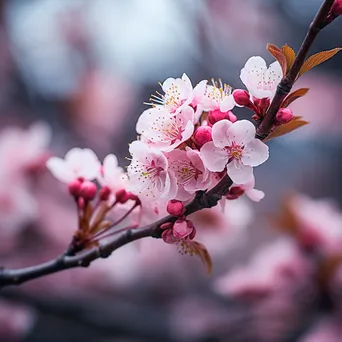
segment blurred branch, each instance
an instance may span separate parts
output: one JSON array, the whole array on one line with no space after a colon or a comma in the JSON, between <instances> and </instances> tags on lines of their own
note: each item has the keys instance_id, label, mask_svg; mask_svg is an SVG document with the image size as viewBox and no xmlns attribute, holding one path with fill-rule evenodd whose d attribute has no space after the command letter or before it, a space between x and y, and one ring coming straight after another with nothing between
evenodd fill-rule
<instances>
[{"instance_id":1,"label":"blurred branch","mask_svg":"<svg viewBox=\"0 0 342 342\"><path fill-rule=\"evenodd\" d=\"M114 251L122 246L145 237L161 238L162 229L159 227L164 223L169 222L173 222L178 218L171 216L166 216L160 220L151 224L141 228L131 229L119 234L112 240L103 243L99 246L79 253L73 256L68 255L66 253L55 259L35 266L19 269L8 269L2 268L0 272L0 288L11 285L18 285L25 282L64 270L77 267L87 267L96 259L109 257ZM207 192L199 191L195 198L191 203L187 205L185 215L188 215L205 208L209 208L216 206L221 197L226 194L232 182L226 174L224 177L214 188Z\"/></svg>"},{"instance_id":2,"label":"blurred branch","mask_svg":"<svg viewBox=\"0 0 342 342\"><path fill-rule=\"evenodd\" d=\"M275 117L283 101L292 88L299 72L305 61L305 59L311 46L319 33L323 28L329 24L328 19L327 21L328 14L335 0L325 0L309 27L309 29L303 41L292 66L288 71L279 84L276 93L270 106L265 116L257 130L257 137L261 139L265 139L272 129Z\"/></svg>"}]
</instances>

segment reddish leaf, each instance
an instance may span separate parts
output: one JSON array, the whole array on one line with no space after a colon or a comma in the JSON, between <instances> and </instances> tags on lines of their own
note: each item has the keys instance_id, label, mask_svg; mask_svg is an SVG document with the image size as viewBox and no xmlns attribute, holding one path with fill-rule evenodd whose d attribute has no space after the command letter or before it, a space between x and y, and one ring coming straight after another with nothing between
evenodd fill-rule
<instances>
[{"instance_id":1,"label":"reddish leaf","mask_svg":"<svg viewBox=\"0 0 342 342\"><path fill-rule=\"evenodd\" d=\"M301 97L305 95L306 95L309 90L309 88L300 88L290 93L284 100L281 106L281 108L285 108L289 106L292 102Z\"/></svg>"},{"instance_id":2,"label":"reddish leaf","mask_svg":"<svg viewBox=\"0 0 342 342\"><path fill-rule=\"evenodd\" d=\"M287 62L286 58L283 53L282 50L275 45L271 44L267 44L266 48L270 53L279 63L282 69L284 75L286 74Z\"/></svg>"},{"instance_id":3,"label":"reddish leaf","mask_svg":"<svg viewBox=\"0 0 342 342\"><path fill-rule=\"evenodd\" d=\"M277 137L287 134L309 123L310 122L308 122L304 120L299 116L295 116L292 121L286 124L276 127L276 129L271 133L269 135L264 141L265 142Z\"/></svg>"},{"instance_id":4,"label":"reddish leaf","mask_svg":"<svg viewBox=\"0 0 342 342\"><path fill-rule=\"evenodd\" d=\"M187 252L191 255L195 255L199 256L201 260L205 265L208 273L210 274L212 271L212 261L209 253L205 246L202 243L190 240L189 239L186 243L186 247Z\"/></svg>"},{"instance_id":5,"label":"reddish leaf","mask_svg":"<svg viewBox=\"0 0 342 342\"><path fill-rule=\"evenodd\" d=\"M292 66L296 56L294 50L287 44L282 47L282 52L286 59L287 63L287 70L289 70Z\"/></svg>"},{"instance_id":6,"label":"reddish leaf","mask_svg":"<svg viewBox=\"0 0 342 342\"><path fill-rule=\"evenodd\" d=\"M310 70L314 67L330 59L331 58L341 50L341 48L336 48L334 49L320 52L311 56L305 61L298 74L297 78L298 78L306 72Z\"/></svg>"}]
</instances>

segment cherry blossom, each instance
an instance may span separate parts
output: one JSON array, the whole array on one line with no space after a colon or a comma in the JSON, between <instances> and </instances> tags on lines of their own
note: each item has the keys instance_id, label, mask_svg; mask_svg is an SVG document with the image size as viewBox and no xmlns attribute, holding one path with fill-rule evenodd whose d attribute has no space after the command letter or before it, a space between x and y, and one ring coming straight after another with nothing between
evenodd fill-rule
<instances>
[{"instance_id":1,"label":"cherry blossom","mask_svg":"<svg viewBox=\"0 0 342 342\"><path fill-rule=\"evenodd\" d=\"M254 56L249 58L245 65L240 74L240 78L252 96L260 99L263 98L267 98L272 99L276 91L276 88L283 76L282 70L280 65L277 61L272 63L268 69L265 61L262 57Z\"/></svg>"},{"instance_id":2,"label":"cherry blossom","mask_svg":"<svg viewBox=\"0 0 342 342\"><path fill-rule=\"evenodd\" d=\"M234 98L232 94L232 88L226 84L222 84L221 80L216 84L213 80L213 85L209 85L207 86L203 103L204 110L209 111L220 110L221 112L225 112L229 111L234 108L235 104Z\"/></svg>"},{"instance_id":3,"label":"cherry blossom","mask_svg":"<svg viewBox=\"0 0 342 342\"><path fill-rule=\"evenodd\" d=\"M251 200L255 202L259 202L261 200L265 197L265 193L262 191L254 188L255 186L255 177L253 176L246 184L236 185L241 188L244 192Z\"/></svg>"},{"instance_id":4,"label":"cherry blossom","mask_svg":"<svg viewBox=\"0 0 342 342\"><path fill-rule=\"evenodd\" d=\"M163 95L156 91L157 95L152 94L150 100L153 107L159 108L167 110L170 114L177 114L186 106L191 104L195 107L199 103L204 95L206 83L208 81L201 81L194 89L190 80L186 74L184 73L181 78L167 78L161 86L165 94Z\"/></svg>"},{"instance_id":5,"label":"cherry blossom","mask_svg":"<svg viewBox=\"0 0 342 342\"><path fill-rule=\"evenodd\" d=\"M208 169L204 165L200 155L198 151L188 148L185 150L175 150L167 154L167 158L169 162L170 168L174 173L176 177L178 186L178 192L175 198L181 200L186 200L190 199L195 192L199 190L204 190L208 189L211 184L211 175Z\"/></svg>"},{"instance_id":6,"label":"cherry blossom","mask_svg":"<svg viewBox=\"0 0 342 342\"><path fill-rule=\"evenodd\" d=\"M227 174L236 184L243 184L251 180L253 173L253 167L260 165L268 159L268 147L262 142L255 138L255 128L253 124L247 120L243 120L232 123L228 120L223 120L218 122L213 126L212 133L213 141L205 144L200 150L201 156L205 166L212 172L220 172L227 168Z\"/></svg>"},{"instance_id":7,"label":"cherry blossom","mask_svg":"<svg viewBox=\"0 0 342 342\"><path fill-rule=\"evenodd\" d=\"M85 180L92 180L98 177L101 168L101 164L96 155L93 151L89 149L74 148L67 152L64 159L56 157L51 157L47 162L46 166L55 177L62 182L69 183L76 179L81 178Z\"/></svg>"},{"instance_id":8,"label":"cherry blossom","mask_svg":"<svg viewBox=\"0 0 342 342\"><path fill-rule=\"evenodd\" d=\"M132 160L127 170L130 182L129 190L138 195L143 195L152 199L163 198L173 199L177 192L177 185L175 176L172 170L169 169L168 161L161 151L150 147L142 141L134 141L130 146L129 151L132 156Z\"/></svg>"},{"instance_id":9,"label":"cherry blossom","mask_svg":"<svg viewBox=\"0 0 342 342\"><path fill-rule=\"evenodd\" d=\"M194 130L194 112L192 108L187 106L176 115L171 115L167 110L160 108L154 108L144 111L138 120L136 127L136 131L143 136L144 139L156 148L166 151L170 151L186 140L190 138Z\"/></svg>"},{"instance_id":10,"label":"cherry blossom","mask_svg":"<svg viewBox=\"0 0 342 342\"><path fill-rule=\"evenodd\" d=\"M113 154L108 154L104 159L100 174L97 176L98 181L102 187L107 187L111 193L110 197L110 201L114 201L114 195L116 191L123 189L127 186L128 182L127 176L124 172L122 168L118 166L118 161L117 157Z\"/></svg>"}]
</instances>

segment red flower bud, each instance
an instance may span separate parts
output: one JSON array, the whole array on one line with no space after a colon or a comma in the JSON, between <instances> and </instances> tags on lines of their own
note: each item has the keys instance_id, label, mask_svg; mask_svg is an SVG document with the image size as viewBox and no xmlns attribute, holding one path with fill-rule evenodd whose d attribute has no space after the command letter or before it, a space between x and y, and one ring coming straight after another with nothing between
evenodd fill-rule
<instances>
[{"instance_id":1,"label":"red flower bud","mask_svg":"<svg viewBox=\"0 0 342 342\"><path fill-rule=\"evenodd\" d=\"M212 141L212 128L209 126L201 126L197 128L194 134L194 139L196 144L201 147L202 146L207 142Z\"/></svg>"},{"instance_id":2,"label":"red flower bud","mask_svg":"<svg viewBox=\"0 0 342 342\"><path fill-rule=\"evenodd\" d=\"M230 188L228 194L226 196L227 199L232 200L236 199L244 194L245 191L240 187L238 186L234 186Z\"/></svg>"},{"instance_id":3,"label":"red flower bud","mask_svg":"<svg viewBox=\"0 0 342 342\"><path fill-rule=\"evenodd\" d=\"M90 201L94 199L96 195L97 191L97 187L96 186L93 182L89 181L84 181L81 185L81 195L84 199L85 200Z\"/></svg>"},{"instance_id":4,"label":"red flower bud","mask_svg":"<svg viewBox=\"0 0 342 342\"><path fill-rule=\"evenodd\" d=\"M208 115L207 120L210 125L214 125L217 122L223 120L230 120L230 112L234 117L234 114L229 111L225 112L221 112L218 108L217 110L210 111Z\"/></svg>"},{"instance_id":5,"label":"red flower bud","mask_svg":"<svg viewBox=\"0 0 342 342\"><path fill-rule=\"evenodd\" d=\"M125 189L121 189L119 190L115 193L116 199L116 201L122 204L126 203L130 198L129 194Z\"/></svg>"},{"instance_id":6,"label":"red flower bud","mask_svg":"<svg viewBox=\"0 0 342 342\"><path fill-rule=\"evenodd\" d=\"M331 12L334 17L340 16L342 13L342 0L335 0L335 1L332 6L331 8Z\"/></svg>"},{"instance_id":7,"label":"red flower bud","mask_svg":"<svg viewBox=\"0 0 342 342\"><path fill-rule=\"evenodd\" d=\"M291 110L287 108L280 108L276 115L275 120L275 124L276 126L288 123L289 122L293 119L294 116L292 110Z\"/></svg>"},{"instance_id":8,"label":"red flower bud","mask_svg":"<svg viewBox=\"0 0 342 342\"><path fill-rule=\"evenodd\" d=\"M105 186L100 189L99 194L100 200L105 201L107 201L108 200L111 193L111 191L109 187Z\"/></svg>"},{"instance_id":9,"label":"red flower bud","mask_svg":"<svg viewBox=\"0 0 342 342\"><path fill-rule=\"evenodd\" d=\"M177 238L182 239L188 237L193 232L194 226L192 222L188 220L176 220L173 227L173 235Z\"/></svg>"},{"instance_id":10,"label":"red flower bud","mask_svg":"<svg viewBox=\"0 0 342 342\"><path fill-rule=\"evenodd\" d=\"M250 102L250 94L245 90L239 89L235 89L232 94L234 98L235 102L238 106L249 106Z\"/></svg>"},{"instance_id":11,"label":"red flower bud","mask_svg":"<svg viewBox=\"0 0 342 342\"><path fill-rule=\"evenodd\" d=\"M81 193L81 188L82 182L80 180L76 179L72 181L68 184L68 189L70 194L75 197L79 197Z\"/></svg>"},{"instance_id":12,"label":"red flower bud","mask_svg":"<svg viewBox=\"0 0 342 342\"><path fill-rule=\"evenodd\" d=\"M185 210L184 204L180 201L174 200L170 200L167 205L167 209L166 207L168 213L173 216L180 216L184 214Z\"/></svg>"}]
</instances>

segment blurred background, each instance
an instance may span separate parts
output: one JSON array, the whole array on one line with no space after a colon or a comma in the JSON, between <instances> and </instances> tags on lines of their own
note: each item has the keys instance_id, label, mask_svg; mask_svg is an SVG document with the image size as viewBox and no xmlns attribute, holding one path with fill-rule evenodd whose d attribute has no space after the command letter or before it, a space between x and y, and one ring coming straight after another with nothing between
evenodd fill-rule
<instances>
[{"instance_id":1,"label":"blurred background","mask_svg":"<svg viewBox=\"0 0 342 342\"><path fill-rule=\"evenodd\" d=\"M16 287L3 289L0 293L0 341L49 342L93 341L98 342L193 342L237 341L270 342L286 341L317 342L342 342L342 268L340 264L342 248L341 179L342 131L341 99L342 54L337 56L301 78L296 87L310 87L310 92L292 106L293 111L312 123L287 136L270 142L270 160L256 170L257 188L266 192L265 200L256 204L244 198L229 203L224 213L217 208L199 213L193 218L198 232L198 240L206 244L214 262L213 274L208 277L198 259L179 255L175 247L151 239L123 247L107 260L97 260L90 268L66 271ZM76 212L65 188L45 171L44 162L50 154L61 156L73 146L92 148L102 159L107 153L116 153L123 166L127 165L128 143L136 138L135 123L151 93L168 77L180 77L184 71L196 85L202 79L219 78L235 88L244 88L239 78L240 70L251 55L262 55L269 63L273 60L264 47L268 42L280 46L286 43L297 50L314 15L322 2L318 0L66 0L1 0L0 9L0 265L7 267L20 268L48 260L62 253L70 241L76 225ZM342 20L337 20L320 34L311 53L342 46ZM239 118L250 118L251 113L238 108L235 112Z\"/></svg>"}]
</instances>

